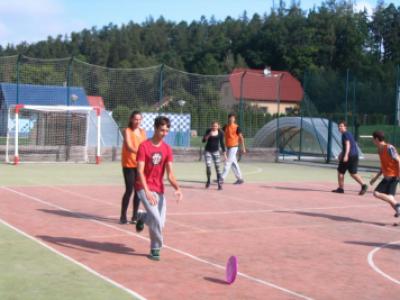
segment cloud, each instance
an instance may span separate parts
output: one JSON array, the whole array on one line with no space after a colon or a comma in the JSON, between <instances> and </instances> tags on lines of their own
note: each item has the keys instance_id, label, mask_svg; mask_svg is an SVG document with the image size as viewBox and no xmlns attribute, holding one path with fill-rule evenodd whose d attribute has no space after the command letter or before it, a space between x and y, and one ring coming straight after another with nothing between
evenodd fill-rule
<instances>
[{"instance_id":1,"label":"cloud","mask_svg":"<svg viewBox=\"0 0 400 300\"><path fill-rule=\"evenodd\" d=\"M374 9L372 5L369 2L365 1L361 1L354 4L354 11L359 12L363 12L365 9L367 12L368 16L372 16Z\"/></svg>"},{"instance_id":2,"label":"cloud","mask_svg":"<svg viewBox=\"0 0 400 300\"><path fill-rule=\"evenodd\" d=\"M8 38L10 33L6 25L0 22L0 40L4 40Z\"/></svg>"},{"instance_id":3,"label":"cloud","mask_svg":"<svg viewBox=\"0 0 400 300\"><path fill-rule=\"evenodd\" d=\"M59 1L51 0L16 0L12 1L0 1L0 15L3 16L10 15L35 17L33 16L50 16L61 13L63 11L63 7Z\"/></svg>"},{"instance_id":4,"label":"cloud","mask_svg":"<svg viewBox=\"0 0 400 300\"><path fill-rule=\"evenodd\" d=\"M15 0L13 1L0 1L0 42L4 47L8 44L18 44L24 41L29 43L33 43L42 40L46 40L48 36L54 36L68 34L72 32L81 30L88 24L78 19L71 18L68 14L67 10L62 1L58 0Z\"/></svg>"}]
</instances>

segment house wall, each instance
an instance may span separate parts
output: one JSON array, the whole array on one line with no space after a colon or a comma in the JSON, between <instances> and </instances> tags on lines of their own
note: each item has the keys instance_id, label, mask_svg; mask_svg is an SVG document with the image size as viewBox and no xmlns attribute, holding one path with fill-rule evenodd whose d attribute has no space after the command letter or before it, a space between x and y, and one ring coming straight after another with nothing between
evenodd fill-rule
<instances>
[{"instance_id":1,"label":"house wall","mask_svg":"<svg viewBox=\"0 0 400 300\"><path fill-rule=\"evenodd\" d=\"M220 101L221 106L229 110L235 105L239 104L239 101L234 98L230 83L229 82L223 84L221 88L221 103ZM265 112L271 114L276 114L278 111L277 102L273 101L255 101L245 100L245 103L252 106L256 106L261 109L265 109ZM280 102L280 113L282 114L286 113L286 109L294 109L299 108L299 102Z\"/></svg>"},{"instance_id":2,"label":"house wall","mask_svg":"<svg viewBox=\"0 0 400 300\"><path fill-rule=\"evenodd\" d=\"M276 114L278 111L278 103L276 102L271 102L251 101L246 101L246 103L251 105L252 106L256 106L261 109L259 110L265 109L265 112L271 114ZM287 102L281 102L279 106L279 113L283 114L287 113L287 109L298 109L300 105L296 102L291 102L293 103Z\"/></svg>"}]
</instances>

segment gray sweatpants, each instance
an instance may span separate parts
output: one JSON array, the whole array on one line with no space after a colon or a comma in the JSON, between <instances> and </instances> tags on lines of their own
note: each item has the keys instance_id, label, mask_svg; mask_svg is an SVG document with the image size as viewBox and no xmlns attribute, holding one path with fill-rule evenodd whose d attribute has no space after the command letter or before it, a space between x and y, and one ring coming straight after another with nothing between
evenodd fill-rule
<instances>
[{"instance_id":1,"label":"gray sweatpants","mask_svg":"<svg viewBox=\"0 0 400 300\"><path fill-rule=\"evenodd\" d=\"M147 212L138 213L138 219L141 220L148 226L151 244L150 245L151 249L160 249L163 244L163 240L162 231L165 224L166 216L166 200L163 194L152 192L154 196L158 201L158 204L153 206L149 202L147 198L144 189L137 191L139 197L145 208Z\"/></svg>"},{"instance_id":2,"label":"gray sweatpants","mask_svg":"<svg viewBox=\"0 0 400 300\"><path fill-rule=\"evenodd\" d=\"M231 167L236 178L237 179L242 179L242 174L236 157L238 149L238 147L229 147L231 148L227 148L227 159L225 163L223 174L221 175L222 179L225 179L229 172Z\"/></svg>"}]
</instances>

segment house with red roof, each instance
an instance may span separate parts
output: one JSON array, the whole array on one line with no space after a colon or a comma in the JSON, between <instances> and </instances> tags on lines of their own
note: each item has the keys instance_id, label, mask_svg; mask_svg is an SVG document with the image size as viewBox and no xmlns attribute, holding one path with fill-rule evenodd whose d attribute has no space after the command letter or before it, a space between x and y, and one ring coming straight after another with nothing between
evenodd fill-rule
<instances>
[{"instance_id":1,"label":"house with red roof","mask_svg":"<svg viewBox=\"0 0 400 300\"><path fill-rule=\"evenodd\" d=\"M293 75L286 71L271 71L267 73L263 70L237 68L229 76L229 81L223 84L221 89L222 95L222 104L225 108L230 109L235 105L239 104L242 97L245 104L263 110L265 113L274 114L278 113L278 101L279 103L279 112L284 114L299 108L304 94L301 84Z\"/></svg>"}]
</instances>

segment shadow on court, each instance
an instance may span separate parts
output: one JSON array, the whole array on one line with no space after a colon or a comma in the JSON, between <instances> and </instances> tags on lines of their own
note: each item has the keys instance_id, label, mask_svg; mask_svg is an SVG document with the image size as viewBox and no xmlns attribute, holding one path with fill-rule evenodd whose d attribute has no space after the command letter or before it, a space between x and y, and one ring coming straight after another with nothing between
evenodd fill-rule
<instances>
[{"instance_id":1,"label":"shadow on court","mask_svg":"<svg viewBox=\"0 0 400 300\"><path fill-rule=\"evenodd\" d=\"M94 254L102 252L108 252L127 255L142 256L146 256L146 254L136 254L134 249L128 247L123 244L119 243L105 242L101 242L83 239L79 238L61 237L56 237L40 235L36 237L48 242L60 246L87 252Z\"/></svg>"},{"instance_id":2,"label":"shadow on court","mask_svg":"<svg viewBox=\"0 0 400 300\"><path fill-rule=\"evenodd\" d=\"M382 247L385 249L400 250L400 244L393 244L385 245L385 243L370 242L356 241L345 241L346 244L361 245L361 246L376 247Z\"/></svg>"},{"instance_id":3,"label":"shadow on court","mask_svg":"<svg viewBox=\"0 0 400 300\"><path fill-rule=\"evenodd\" d=\"M280 190L295 191L299 191L316 192L327 192L332 193L330 190L326 189L325 190L321 189L310 188L292 187L272 186L262 186L263 188L272 189Z\"/></svg>"},{"instance_id":4,"label":"shadow on court","mask_svg":"<svg viewBox=\"0 0 400 300\"><path fill-rule=\"evenodd\" d=\"M385 226L388 224L377 222L370 222L357 219L349 217L345 217L336 215L333 215L321 213L304 212L300 211L274 211L277 213L285 213L296 214L311 217L319 218L323 218L338 222L347 222L356 223L369 224L379 226Z\"/></svg>"},{"instance_id":5,"label":"shadow on court","mask_svg":"<svg viewBox=\"0 0 400 300\"><path fill-rule=\"evenodd\" d=\"M209 277L204 277L203 276L204 280L219 284L226 285L227 285L229 284L225 281L217 278Z\"/></svg>"},{"instance_id":6,"label":"shadow on court","mask_svg":"<svg viewBox=\"0 0 400 300\"><path fill-rule=\"evenodd\" d=\"M42 209L38 209L38 211L56 215L59 216L72 218L83 219L87 219L101 221L112 223L118 223L118 220L114 218L110 218L91 214L78 212L72 212L61 210Z\"/></svg>"}]
</instances>

